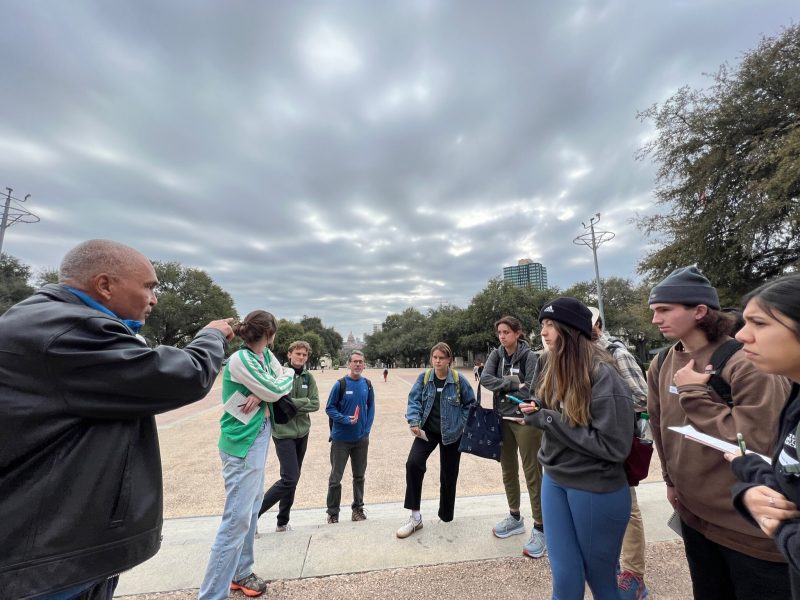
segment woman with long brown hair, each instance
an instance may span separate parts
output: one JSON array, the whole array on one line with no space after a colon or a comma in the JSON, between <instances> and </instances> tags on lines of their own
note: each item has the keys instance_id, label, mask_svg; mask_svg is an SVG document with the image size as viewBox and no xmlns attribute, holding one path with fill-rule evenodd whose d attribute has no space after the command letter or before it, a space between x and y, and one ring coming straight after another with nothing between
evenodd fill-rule
<instances>
[{"instance_id":1,"label":"woman with long brown hair","mask_svg":"<svg viewBox=\"0 0 800 600\"><path fill-rule=\"evenodd\" d=\"M584 581L588 582L595 598L618 598L616 567L630 513L630 493L623 464L630 451L634 420L630 389L616 369L610 356L591 341L591 313L585 305L573 298L558 298L544 305L539 316L542 326L542 337L548 351L531 401L520 406L526 423L543 430L543 437L539 456L544 472L542 483L542 511L548 529L547 546L553 577L553 596L562 599L583 599Z\"/></svg>"}]
</instances>

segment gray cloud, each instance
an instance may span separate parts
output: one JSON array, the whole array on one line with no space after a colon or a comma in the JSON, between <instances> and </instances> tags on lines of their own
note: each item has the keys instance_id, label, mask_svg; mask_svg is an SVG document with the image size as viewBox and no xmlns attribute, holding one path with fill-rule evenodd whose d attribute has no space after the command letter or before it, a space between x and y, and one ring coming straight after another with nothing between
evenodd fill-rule
<instances>
[{"instance_id":1,"label":"gray cloud","mask_svg":"<svg viewBox=\"0 0 800 600\"><path fill-rule=\"evenodd\" d=\"M412 305L422 310L445 301L464 306L505 265L527 255L546 264L551 283L563 287L593 277L590 252L571 243L590 214L602 212L602 225L618 234L601 252L601 273L631 277L648 243L628 220L636 213L651 210L654 165L633 160L635 151L653 131L635 118L636 111L666 99L682 85L707 86L704 76L792 22L796 9L791 0L646 3L617 0L566 3L417 1L398 3L198 3L72 3L62 6L10 1L0 11L9 26L0 40L0 62L6 86L0 101L0 184L34 196L28 206L42 217L41 223L9 229L4 250L37 267L54 267L67 248L88 237L108 237L129 243L156 260L173 260L205 269L232 294L241 313L261 306L289 319L316 314L343 333L363 334L388 314Z\"/></svg>"}]
</instances>

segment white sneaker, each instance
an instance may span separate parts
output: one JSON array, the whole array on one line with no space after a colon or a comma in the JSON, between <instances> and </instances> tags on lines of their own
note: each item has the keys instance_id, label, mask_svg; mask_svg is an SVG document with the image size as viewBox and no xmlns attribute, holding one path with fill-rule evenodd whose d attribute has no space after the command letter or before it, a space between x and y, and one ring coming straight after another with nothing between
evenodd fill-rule
<instances>
[{"instance_id":1,"label":"white sneaker","mask_svg":"<svg viewBox=\"0 0 800 600\"><path fill-rule=\"evenodd\" d=\"M411 535L416 531L423 528L423 524L421 516L417 522L413 517L409 517L408 521L399 528L396 533L396 536L401 539L405 539Z\"/></svg>"}]
</instances>

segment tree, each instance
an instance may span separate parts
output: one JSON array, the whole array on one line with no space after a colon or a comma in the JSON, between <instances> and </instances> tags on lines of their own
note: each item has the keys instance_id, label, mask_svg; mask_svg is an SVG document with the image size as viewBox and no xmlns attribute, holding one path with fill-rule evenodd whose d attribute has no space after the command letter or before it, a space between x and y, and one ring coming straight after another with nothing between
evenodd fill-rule
<instances>
[{"instance_id":1,"label":"tree","mask_svg":"<svg viewBox=\"0 0 800 600\"><path fill-rule=\"evenodd\" d=\"M513 316L520 320L524 330L534 347L539 346L538 340L532 339L538 327L538 317L541 307L549 300L559 295L557 289L540 290L530 287L517 287L496 277L488 282L488 286L473 298L467 310L468 333L459 338L458 345L464 351L487 352L488 348L499 345L493 325L501 316Z\"/></svg>"},{"instance_id":2,"label":"tree","mask_svg":"<svg viewBox=\"0 0 800 600\"><path fill-rule=\"evenodd\" d=\"M273 345L273 351L276 357L283 365L287 360L287 355L288 347L292 342L302 338L304 331L302 325L294 323L285 319L278 320L278 328Z\"/></svg>"},{"instance_id":3,"label":"tree","mask_svg":"<svg viewBox=\"0 0 800 600\"><path fill-rule=\"evenodd\" d=\"M32 294L34 290L27 282L31 276L31 271L30 267L26 265L13 256L3 253L0 256L0 314L4 313L12 306Z\"/></svg>"},{"instance_id":4,"label":"tree","mask_svg":"<svg viewBox=\"0 0 800 600\"><path fill-rule=\"evenodd\" d=\"M59 276L58 269L50 268L42 268L37 274L35 282L36 287L43 287L44 285L53 283L54 284L59 282Z\"/></svg>"},{"instance_id":5,"label":"tree","mask_svg":"<svg viewBox=\"0 0 800 600\"><path fill-rule=\"evenodd\" d=\"M151 342L158 344L181 346L187 344L202 327L212 320L230 317L238 318L231 296L220 287L202 270L186 267L176 262L153 262L159 282L155 291L159 301L149 316L142 330L142 334Z\"/></svg>"},{"instance_id":6,"label":"tree","mask_svg":"<svg viewBox=\"0 0 800 600\"><path fill-rule=\"evenodd\" d=\"M651 322L652 314L648 308L649 284L643 283L635 287L629 279L617 277L602 279L605 318L604 327L609 336L622 338L636 347L636 351L643 363L649 360L648 350L663 345L664 340ZM563 292L563 295L574 297L589 305L597 306L596 286L593 281L584 281L575 284Z\"/></svg>"},{"instance_id":7,"label":"tree","mask_svg":"<svg viewBox=\"0 0 800 600\"><path fill-rule=\"evenodd\" d=\"M323 341L323 345L319 350L318 355L315 351L316 360L327 354L332 358L336 357L341 349L343 344L342 336L331 327L325 327L319 317L310 317L305 315L299 324L303 327L304 331L318 334Z\"/></svg>"},{"instance_id":8,"label":"tree","mask_svg":"<svg viewBox=\"0 0 800 600\"><path fill-rule=\"evenodd\" d=\"M800 68L800 24L785 29L781 35L763 39L755 50L747 52L736 70L724 64L714 76L709 90L681 89L661 106L655 105L639 114L640 119L654 122L658 135L640 150L639 158L651 157L659 164L655 192L658 204L668 207L667 213L639 219L639 225L647 234L661 236L664 246L647 255L639 266L641 272L660 279L676 267L697 263L720 291L723 301L729 303L765 280L800 266Z\"/></svg>"}]
</instances>

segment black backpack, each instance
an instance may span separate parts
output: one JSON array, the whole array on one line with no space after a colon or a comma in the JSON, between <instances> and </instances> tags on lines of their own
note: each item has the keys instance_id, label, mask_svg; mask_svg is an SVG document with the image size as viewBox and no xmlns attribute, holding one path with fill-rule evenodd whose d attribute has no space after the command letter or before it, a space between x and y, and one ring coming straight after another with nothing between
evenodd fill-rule
<instances>
[{"instance_id":1,"label":"black backpack","mask_svg":"<svg viewBox=\"0 0 800 600\"><path fill-rule=\"evenodd\" d=\"M732 408L733 404L730 384L722 378L721 373L728 360L737 352L742 348L743 344L736 340L732 339L725 342L715 350L710 359L710 363L713 368L713 372L708 382L708 384L726 404L728 407ZM657 358L657 365L660 369L664 360L668 353L676 346L674 345L661 351Z\"/></svg>"},{"instance_id":2,"label":"black backpack","mask_svg":"<svg viewBox=\"0 0 800 600\"><path fill-rule=\"evenodd\" d=\"M343 377L338 380L339 387L338 388L338 404L341 405L341 403L344 398L346 390L346 377ZM368 396L373 391L373 387L370 380L367 377L362 378L366 381L368 389ZM333 420L329 416L329 431L332 431ZM329 442L333 440L329 435Z\"/></svg>"}]
</instances>

